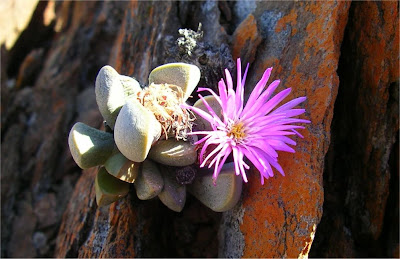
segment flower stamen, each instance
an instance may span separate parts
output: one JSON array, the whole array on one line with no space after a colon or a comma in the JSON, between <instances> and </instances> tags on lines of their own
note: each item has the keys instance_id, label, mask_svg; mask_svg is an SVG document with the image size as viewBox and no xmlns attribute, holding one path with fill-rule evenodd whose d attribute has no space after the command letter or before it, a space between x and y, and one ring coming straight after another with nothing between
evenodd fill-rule
<instances>
[{"instance_id":1,"label":"flower stamen","mask_svg":"<svg viewBox=\"0 0 400 259\"><path fill-rule=\"evenodd\" d=\"M242 140L246 138L246 136L244 124L243 122L237 122L239 123L234 123L229 127L228 128L227 136L233 139L236 143L240 143Z\"/></svg>"}]
</instances>

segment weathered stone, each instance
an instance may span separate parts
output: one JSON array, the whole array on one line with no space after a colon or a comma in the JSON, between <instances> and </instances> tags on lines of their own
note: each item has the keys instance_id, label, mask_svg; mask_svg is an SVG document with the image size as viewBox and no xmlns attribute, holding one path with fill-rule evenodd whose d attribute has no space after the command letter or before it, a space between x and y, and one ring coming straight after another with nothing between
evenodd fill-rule
<instances>
[{"instance_id":1,"label":"weathered stone","mask_svg":"<svg viewBox=\"0 0 400 259\"><path fill-rule=\"evenodd\" d=\"M55 253L55 257L65 257L68 255L76 255L77 253L75 245L84 242L80 236L76 234L85 229L92 219L96 207L94 183L98 168L90 168L84 172L76 184L74 191L71 197L66 210L57 236Z\"/></svg>"},{"instance_id":2,"label":"weathered stone","mask_svg":"<svg viewBox=\"0 0 400 259\"><path fill-rule=\"evenodd\" d=\"M316 228L322 215L323 194L322 179L324 157L329 146L330 126L333 114L333 107L337 92L339 81L336 72L344 30L350 2L264 2L258 4L253 14L264 43L259 45L256 58L250 69L254 71L247 79L245 90L248 95L267 67L274 67L270 80L278 79L282 82L280 88L292 87L290 98L307 96L305 117L312 121L302 132L304 139L297 138L296 154L279 152L279 162L285 172L285 177L279 175L269 179L262 187L259 182L259 173L255 170L251 170L247 173L249 182L244 186L243 201L240 209L231 215L232 227L239 217L243 219L239 233L223 237L224 242L219 255L223 257L229 256L238 257L298 257L307 256L312 243ZM234 233L222 229L222 233Z\"/></svg>"},{"instance_id":3,"label":"weathered stone","mask_svg":"<svg viewBox=\"0 0 400 259\"><path fill-rule=\"evenodd\" d=\"M32 238L35 226L37 221L34 213L31 206L26 202L21 202L18 215L12 226L8 226L12 228L12 233L10 243L8 244L8 248L10 257L27 257L36 256L35 248L33 245Z\"/></svg>"},{"instance_id":4,"label":"weathered stone","mask_svg":"<svg viewBox=\"0 0 400 259\"><path fill-rule=\"evenodd\" d=\"M40 1L27 27L20 35L11 51L7 53L2 50L1 67L1 147L2 151L1 174L1 257L54 257L55 243L62 216L74 190L63 186L67 182L74 187L82 172L72 159L67 142L69 131L80 115L97 124L87 124L98 129L103 119L93 112L91 117L83 111L77 112L77 96L93 86L97 71L107 63L111 50L110 46L118 32L127 2L104 2L92 3ZM44 54L34 80L25 81L22 89L8 88L7 80L15 81L18 72L21 68L21 63L31 51L37 49L44 49ZM57 192L55 209L57 213L53 214L50 209L42 209L56 218L47 220L54 223L40 230L35 214L26 210L17 215L18 203L24 201L34 208L37 203ZM24 246L22 243L26 241L32 243L33 234L39 231L45 233L48 239L49 251ZM78 214L77 224L81 224L87 216L79 213L75 209L79 207L75 204L69 216L73 217ZM16 228L24 232L18 237L11 237L18 232L13 230L13 224L21 224ZM53 37L54 20L49 19L53 15L57 21L57 37ZM21 14L28 10L31 3L25 3L26 10L17 10ZM89 190L95 178L83 188ZM10 246L11 239L21 241ZM9 6L14 1L4 4L2 0L1 6ZM76 226L71 220L67 227ZM78 199L74 199L76 204L82 201ZM75 232L74 237L81 235ZM76 257L73 253L68 256ZM80 243L75 243L75 248ZM12 23L7 17L8 23ZM11 15L15 12L10 10Z\"/></svg>"},{"instance_id":5,"label":"weathered stone","mask_svg":"<svg viewBox=\"0 0 400 259\"><path fill-rule=\"evenodd\" d=\"M324 179L325 190L324 213L316 235L316 243L312 250L311 256L333 257L399 257L399 237L398 158L399 101L399 5L395 2L353 2L349 14L349 20L341 50L341 55L338 72L340 79L340 85L332 125L332 144L326 158L327 163Z\"/></svg>"},{"instance_id":6,"label":"weathered stone","mask_svg":"<svg viewBox=\"0 0 400 259\"><path fill-rule=\"evenodd\" d=\"M48 244L47 243L48 240L46 235L42 232L35 232L33 235L32 240L35 247L39 254L40 255L46 254L48 252L49 248Z\"/></svg>"},{"instance_id":7,"label":"weathered stone","mask_svg":"<svg viewBox=\"0 0 400 259\"><path fill-rule=\"evenodd\" d=\"M58 218L56 214L56 206L57 206L55 194L54 193L50 193L48 194L47 194L43 197L35 204L34 208L34 212L37 218L38 228L42 229L53 225L57 222Z\"/></svg>"},{"instance_id":8,"label":"weathered stone","mask_svg":"<svg viewBox=\"0 0 400 259\"><path fill-rule=\"evenodd\" d=\"M0 24L4 25L3 29L0 35L0 44L4 44L9 50L13 45L20 34L26 27L28 24L31 16L37 6L38 0L31 1L28 3L22 0L6 1L0 6L0 10L3 14L0 21Z\"/></svg>"},{"instance_id":9,"label":"weathered stone","mask_svg":"<svg viewBox=\"0 0 400 259\"><path fill-rule=\"evenodd\" d=\"M233 48L232 55L234 59L240 58L250 63L254 61L258 45L261 43L262 39L258 31L257 22L254 17L253 14L249 14L245 20L240 23L238 27L237 27L233 36L232 44Z\"/></svg>"},{"instance_id":10,"label":"weathered stone","mask_svg":"<svg viewBox=\"0 0 400 259\"><path fill-rule=\"evenodd\" d=\"M14 21L28 18L30 20L26 27L14 28L16 30L12 33L6 33L7 37L6 41L7 49L11 50L9 51L10 58L6 68L9 76L16 76L19 70L19 67L26 57L32 50L43 47L48 49L48 43L46 47L46 42L50 41L54 33L54 20L55 16L54 11L55 5L53 1L42 2L38 0L37 5L34 0L30 4L26 4L21 1L13 0L3 4L0 8L8 5L7 3L12 3L10 7L19 8L23 6L24 10L12 10L13 8L7 12L2 11L2 13L8 13L3 16L7 21L7 26L5 25L5 31L12 26ZM21 13L21 17L10 19L8 15L14 15L15 12ZM25 16L27 11L34 6L34 9L30 16ZM13 37L15 32L19 33L18 38ZM16 40L13 44L9 45L9 40ZM21 31L18 29L24 29Z\"/></svg>"},{"instance_id":11,"label":"weathered stone","mask_svg":"<svg viewBox=\"0 0 400 259\"><path fill-rule=\"evenodd\" d=\"M161 126L152 113L145 108L136 100L132 99L131 101L125 104L121 110L116 122L114 132L115 143L122 154L130 160L137 162L141 162L145 160L152 144L157 141L161 134Z\"/></svg>"},{"instance_id":12,"label":"weathered stone","mask_svg":"<svg viewBox=\"0 0 400 259\"><path fill-rule=\"evenodd\" d=\"M192 164L196 162L197 158L197 150L195 145L188 141L181 141L183 140L178 141L174 138L170 138L166 140L160 140L151 148L148 157L157 162L165 165L174 166L187 166Z\"/></svg>"},{"instance_id":13,"label":"weathered stone","mask_svg":"<svg viewBox=\"0 0 400 259\"><path fill-rule=\"evenodd\" d=\"M19 69L16 84L16 88L20 88L25 86L29 86L33 85L34 81L37 77L43 62L44 51L44 48L34 49L26 56Z\"/></svg>"},{"instance_id":14,"label":"weathered stone","mask_svg":"<svg viewBox=\"0 0 400 259\"><path fill-rule=\"evenodd\" d=\"M129 183L133 183L137 177L139 173L141 163L135 162L133 162L129 160L124 156L120 153L118 153L108 158L104 165L106 170L108 171L108 173L121 180Z\"/></svg>"},{"instance_id":15,"label":"weathered stone","mask_svg":"<svg viewBox=\"0 0 400 259\"><path fill-rule=\"evenodd\" d=\"M135 253L133 244L134 234L133 230L137 229L137 217L130 202L116 202L108 207L97 209L95 198L95 192L94 183L97 172L97 168L92 168L83 173L77 184L66 211L58 234L55 255L55 257L98 257L102 254L106 257L111 257L110 255L117 257L134 257ZM87 236L83 237L76 234L91 228Z\"/></svg>"},{"instance_id":16,"label":"weathered stone","mask_svg":"<svg viewBox=\"0 0 400 259\"><path fill-rule=\"evenodd\" d=\"M100 112L96 101L95 90L93 87L89 87L81 92L76 98L76 102L75 111L77 115L76 121L81 122L93 128L100 129L103 124L104 120Z\"/></svg>"},{"instance_id":17,"label":"weathered stone","mask_svg":"<svg viewBox=\"0 0 400 259\"><path fill-rule=\"evenodd\" d=\"M72 128L69 135L68 140L69 147L74 160L82 169L86 169L95 166L104 164L109 157L111 156L115 149L114 140L112 134L102 131L96 129L86 125L86 124L78 122Z\"/></svg>"},{"instance_id":18,"label":"weathered stone","mask_svg":"<svg viewBox=\"0 0 400 259\"><path fill-rule=\"evenodd\" d=\"M164 185L164 181L157 164L148 159L142 163L142 167L138 177L134 183L137 195L139 199L143 200L147 200L156 197L162 190Z\"/></svg>"},{"instance_id":19,"label":"weathered stone","mask_svg":"<svg viewBox=\"0 0 400 259\"><path fill-rule=\"evenodd\" d=\"M194 65L183 63L171 63L169 64L162 65L152 70L149 76L149 84L153 83L158 84L164 84L166 83L175 85L180 86L183 92L183 101L186 101L193 91L197 85L200 79L200 71L198 67Z\"/></svg>"},{"instance_id":20,"label":"weathered stone","mask_svg":"<svg viewBox=\"0 0 400 259\"><path fill-rule=\"evenodd\" d=\"M189 192L204 204L204 205L217 212L223 212L232 209L236 205L240 198L242 191L242 180L241 175L237 176L235 172L234 163L232 162L226 164L223 166L215 184L212 177L212 170L204 170L198 173L193 184L187 186Z\"/></svg>"},{"instance_id":21,"label":"weathered stone","mask_svg":"<svg viewBox=\"0 0 400 259\"><path fill-rule=\"evenodd\" d=\"M163 203L165 205L170 209L177 212L181 212L185 204L186 200L186 185L182 185L178 183L176 179L174 173L164 169L165 170L161 170L164 182L164 186L163 190L159 193L158 197Z\"/></svg>"},{"instance_id":22,"label":"weathered stone","mask_svg":"<svg viewBox=\"0 0 400 259\"><path fill-rule=\"evenodd\" d=\"M106 207L101 208L93 212L93 222L92 229L87 238L82 244L77 254L77 257L82 258L102 257L107 258L113 257L124 258L132 258L136 255L134 250L135 246L134 240L137 236L135 227L137 227L137 222L136 214L133 210L133 206L129 204L129 200L123 199L125 200L118 201Z\"/></svg>"},{"instance_id":23,"label":"weathered stone","mask_svg":"<svg viewBox=\"0 0 400 259\"><path fill-rule=\"evenodd\" d=\"M108 173L104 167L100 167L96 176L95 183L96 201L99 207L102 207L110 204L120 199L126 195L129 191L129 183L120 180Z\"/></svg>"},{"instance_id":24,"label":"weathered stone","mask_svg":"<svg viewBox=\"0 0 400 259\"><path fill-rule=\"evenodd\" d=\"M14 207L16 203L15 198L16 195L20 195L20 191L18 187L19 178L22 173L19 166L22 162L21 157L14 154L18 154L19 147L24 143L21 137L24 133L24 129L20 124L15 124L10 127L6 133L4 133L4 141L2 141L1 150L1 198L2 218L1 222L2 254L4 254L6 250L9 257L14 252L10 246L7 250L4 246L9 246L5 240L9 241L10 239L16 233L9 227L15 222L15 218L19 218L14 211ZM19 247L17 243L15 247Z\"/></svg>"},{"instance_id":25,"label":"weathered stone","mask_svg":"<svg viewBox=\"0 0 400 259\"><path fill-rule=\"evenodd\" d=\"M320 231L323 241L312 257L398 257L398 160L397 145L389 149L397 116L392 117L397 94L398 42L398 2L286 2L240 1L216 2L210 1L152 2L148 1L48 2L38 3L42 6L54 4L56 13L56 37L38 31L41 27L29 26L11 55L2 49L1 104L2 156L1 257L19 256L30 257L217 257L217 249L224 257L295 257L299 255L299 247L303 247L306 256L321 210L321 167L326 168L324 214L335 220L326 222L333 227L324 231L323 222L318 225L314 249ZM187 62L200 68L202 77L199 85L216 89L225 67L234 72L232 53L240 53L244 65L255 55L247 77L246 90L248 95L266 67L274 66L272 78L282 80L282 87L293 86L292 97L307 95L309 101L304 104L313 123L300 132L306 137L303 141L297 138L296 155L278 154L287 176L269 179L263 187L257 186L258 172L248 172L255 175L244 188L243 203L224 213L214 213L190 195L183 211L177 215L157 200L138 201L134 193L109 206L98 210L95 204L94 181L95 169L81 172L72 159L65 140L72 125L83 118L85 123L98 129L103 121L99 114L79 110L87 88L92 88L99 69L108 63L122 74L133 75L141 82L145 83L153 67L170 62ZM57 192L57 223L69 203L60 226L56 223L41 230L31 222L36 215L28 210L19 212L16 208L22 200L34 205L49 193ZM43 62L33 87L22 89L12 88L21 63L29 52L44 48ZM196 29L201 21L204 37L196 41L189 57L187 46L176 46L177 32L183 26ZM332 105L346 108L334 113L340 123L332 129L332 135L341 133L349 136L349 145L334 145L328 157L323 156L329 141ZM337 79L335 75L339 50L341 50L341 62L348 63L338 70L346 98L335 102ZM347 43L341 45L341 34L346 23L346 8L351 5L350 16L355 22L349 23ZM343 164L358 166L356 170L328 170L339 160ZM47 237L48 252L39 252L44 236L34 234L43 231ZM34 15L31 24L44 24L41 18L46 16L43 8L40 15ZM244 23L237 29L250 13L253 17L246 34ZM256 47L252 38L256 30L263 41ZM222 215L223 219L217 240L218 221ZM381 89L389 81L389 94ZM348 155L348 160L340 159L339 154ZM54 231L59 230L56 246ZM344 70L354 77L342 76ZM367 123L359 123L362 116ZM10 67L10 73L3 70ZM390 157L386 168L388 152Z\"/></svg>"}]
</instances>

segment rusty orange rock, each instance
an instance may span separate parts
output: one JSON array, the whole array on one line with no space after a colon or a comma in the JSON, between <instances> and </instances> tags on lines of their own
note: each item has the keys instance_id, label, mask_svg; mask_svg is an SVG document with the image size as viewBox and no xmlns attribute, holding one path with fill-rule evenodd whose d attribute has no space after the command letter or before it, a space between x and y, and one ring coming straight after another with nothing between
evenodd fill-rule
<instances>
[{"instance_id":1,"label":"rusty orange rock","mask_svg":"<svg viewBox=\"0 0 400 259\"><path fill-rule=\"evenodd\" d=\"M358 176L362 179L374 179L366 182L356 195L350 198L352 206L351 213L354 217L352 224L353 230L360 229L362 234L368 235L373 239L378 239L383 227L386 203L388 194L390 177L387 164L388 156L386 149L390 149L395 140L393 135L398 127L398 112L397 119L392 107L391 101L394 82L399 80L399 59L392 53L399 53L399 26L398 22L399 10L395 3L383 2L382 5L371 3L361 5L355 10L354 31L351 35L355 42L357 51L355 53L362 62L358 68L360 73L352 76L361 78L358 82L360 88L358 96L354 96L354 104L362 110L361 114L355 120L360 132L358 141L361 148L365 150L365 154L359 157L353 152L355 168L360 168ZM360 195L365 195L366 199L364 206L357 202ZM365 223L356 220L366 216ZM355 208L359 208L358 212Z\"/></svg>"},{"instance_id":2,"label":"rusty orange rock","mask_svg":"<svg viewBox=\"0 0 400 259\"><path fill-rule=\"evenodd\" d=\"M78 257L81 258L93 257L112 258L131 258L135 257L135 246L134 241L137 222L137 218L129 198L115 202L108 207L101 208L96 211L93 222L92 230L89 234L85 242L79 249Z\"/></svg>"},{"instance_id":3,"label":"rusty orange rock","mask_svg":"<svg viewBox=\"0 0 400 259\"><path fill-rule=\"evenodd\" d=\"M249 78L247 85L254 86L266 68L273 66L274 68L271 79L281 79L280 89L292 87L292 93L288 98L308 96L304 107L307 111L304 117L312 121L302 132L304 139L297 138L296 154L279 153L279 161L286 174L285 178L278 174L261 186L258 171L249 172L249 183L244 186L243 201L230 215L224 217L222 232L224 236L220 256L249 257L307 257L317 228L322 215L323 194L322 177L325 155L329 146L330 136L330 125L333 114L333 105L337 94L339 81L336 72L349 6L348 2L318 2L280 3L279 6L271 3L264 2L256 7L255 18L264 40L257 50L257 58L252 65L254 73L253 78ZM230 228L236 228L241 231L233 234Z\"/></svg>"},{"instance_id":4,"label":"rusty orange rock","mask_svg":"<svg viewBox=\"0 0 400 259\"><path fill-rule=\"evenodd\" d=\"M336 206L348 214L329 222L336 231L327 235L329 251L315 256L358 257L357 250L371 244L377 246L387 241L398 241L395 230L387 235L388 230L398 222L398 217L387 218L392 207L398 210L398 201L389 198L399 193L391 189L393 179L398 179L398 163L395 175L387 165L388 156L398 158L398 152L390 155L390 142L398 129L398 116L389 107L398 88L398 54L399 53L398 2L353 2L348 22L349 2L287 2L245 1L225 3L180 1L176 2L149 2L132 0L83 3L79 2L64 2L57 6L55 34L47 43L33 48L45 48L43 66L33 88L12 89L2 106L2 127L4 131L2 169L2 238L2 257L18 254L57 257L215 257L217 249L222 257L306 257L313 243L313 235L322 229L320 221L324 199L322 182L325 154L330 143L331 123L339 81L336 73L340 51L347 48L342 42L344 27L348 26L348 51L340 54L350 59L348 67L356 62L356 73L349 69L350 82L342 87L360 91L360 99L350 98L343 102L362 111L354 135L360 135L351 152L362 150L350 159L358 160L352 178L346 174L346 181L352 180L351 190L359 196L352 196L347 205ZM196 28L201 21L205 35L197 50L183 61L196 63L202 70L202 86L216 87L224 67L232 68L232 57L242 57L243 63L252 62L246 84L247 95L266 68L274 66L272 79L281 79L280 90L292 86L292 95L288 97L309 96L304 105L308 113L302 117L313 121L302 133L306 138L299 139L295 154L280 154L279 161L286 173L285 178L278 174L261 186L258 172L250 170L240 206L222 214L213 213L190 195L182 212L178 214L170 211L156 199L139 202L133 191L119 203L99 210L95 204L93 184L96 169L86 170L76 184L78 169L66 149L65 132L73 120L81 121L85 118L97 128L102 121L99 113L87 113L75 99L78 94L86 104L85 89L93 87L95 74L102 65L111 64L122 74L133 75L145 85L151 69L163 63L181 60L182 56L174 45L179 27ZM49 199L50 207L38 206L43 216L37 218L31 210L55 193L56 205ZM376 254L398 257L399 247L395 242ZM47 235L48 252L40 252L33 238ZM28 232L14 231L26 217L32 220L24 229ZM244 6L245 11L238 22L236 9ZM27 209L14 211L26 202L30 203ZM68 201L68 205L61 223L61 215ZM56 217L50 222L42 221L47 217ZM59 229L54 253L55 232ZM360 246L360 237L368 241ZM218 228L220 215L223 224ZM368 214L360 221L360 214ZM28 56L26 66L31 67Z\"/></svg>"},{"instance_id":5,"label":"rusty orange rock","mask_svg":"<svg viewBox=\"0 0 400 259\"><path fill-rule=\"evenodd\" d=\"M319 242L312 254L327 257L398 257L398 225L399 206L398 189L399 174L398 165L398 157L399 103L398 98L399 84L399 6L397 2L355 2L351 7L345 36L341 49L340 65L338 71L341 81L338 98L335 104L335 116L332 126L333 145L327 155L327 167L325 179L327 196L324 205L325 211L317 235ZM335 243L336 249L324 249ZM347 152L337 152L343 149Z\"/></svg>"},{"instance_id":6,"label":"rusty orange rock","mask_svg":"<svg viewBox=\"0 0 400 259\"><path fill-rule=\"evenodd\" d=\"M79 234L90 219L90 211L96 208L95 199L94 181L97 170L96 168L92 168L85 171L84 173L77 183L73 194L70 199L75 201L70 203L63 215L63 220L59 230L55 254L56 257L66 257L68 256L77 257L77 252L75 246L83 242Z\"/></svg>"},{"instance_id":7,"label":"rusty orange rock","mask_svg":"<svg viewBox=\"0 0 400 259\"><path fill-rule=\"evenodd\" d=\"M257 27L257 22L252 14L249 14L245 20L237 27L234 33L232 43L233 50L232 51L232 55L234 59L241 58L249 62L253 62L257 48L261 41L261 37L259 34Z\"/></svg>"}]
</instances>

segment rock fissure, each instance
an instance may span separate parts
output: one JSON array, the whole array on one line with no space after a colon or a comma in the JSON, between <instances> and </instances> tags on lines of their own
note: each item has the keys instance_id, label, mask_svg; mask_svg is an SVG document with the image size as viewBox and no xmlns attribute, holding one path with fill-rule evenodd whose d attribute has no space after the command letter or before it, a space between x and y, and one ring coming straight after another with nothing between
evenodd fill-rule
<instances>
[{"instance_id":1,"label":"rock fissure","mask_svg":"<svg viewBox=\"0 0 400 259\"><path fill-rule=\"evenodd\" d=\"M3 47L1 64L2 222L1 256L36 257L217 257L288 257L307 256L311 245L310 257L398 257L398 232L394 231L398 217L398 76L398 18L399 4L394 2L267 2L263 1L211 2L150 2L136 1L114 2L51 2L39 2L32 20L11 51ZM304 118L313 121L301 133L305 139L297 138L296 154L279 153L279 161L287 176L276 175L260 186L257 170L251 169L239 204L233 210L220 214L212 212L190 195L182 213L169 212L159 200L140 202L133 191L115 207L100 212L95 204L92 186L96 170L79 171L67 149L67 134L74 121L81 121L100 129L103 120L97 109L92 89L98 70L106 64L112 65L121 74L133 75L146 86L149 72L157 66L171 62L187 62L200 67L202 77L199 85L218 91L218 82L224 75L224 69L235 71L234 59L242 57L242 67L247 63L251 64L245 87L247 97L267 67L274 67L271 78L282 80L278 90L292 87L290 98L307 95ZM202 23L203 38L190 37L195 43L192 49L178 47L179 29L196 30ZM52 21L50 26L44 23L46 17ZM311 237L315 231L317 227L314 245ZM194 92L192 102L198 100Z\"/></svg>"}]
</instances>

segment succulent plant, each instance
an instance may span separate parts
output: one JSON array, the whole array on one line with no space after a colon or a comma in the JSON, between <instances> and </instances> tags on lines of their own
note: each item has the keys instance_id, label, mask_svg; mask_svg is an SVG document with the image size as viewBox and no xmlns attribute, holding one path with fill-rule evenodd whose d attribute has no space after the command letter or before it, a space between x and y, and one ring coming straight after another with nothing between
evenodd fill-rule
<instances>
[{"instance_id":1,"label":"succulent plant","mask_svg":"<svg viewBox=\"0 0 400 259\"><path fill-rule=\"evenodd\" d=\"M149 158L157 162L165 165L174 166L185 166L190 165L195 163L197 159L197 150L195 145L188 141L178 140L172 138L158 141L151 149L149 153Z\"/></svg>"},{"instance_id":2,"label":"succulent plant","mask_svg":"<svg viewBox=\"0 0 400 259\"><path fill-rule=\"evenodd\" d=\"M78 121L72 128L69 135L68 141L71 153L73 158L80 168L85 169L104 164L107 159L116 151L113 135L109 133L98 130Z\"/></svg>"},{"instance_id":3,"label":"succulent plant","mask_svg":"<svg viewBox=\"0 0 400 259\"><path fill-rule=\"evenodd\" d=\"M196 66L184 63L172 63L168 64L162 65L152 70L149 76L149 83L162 84L166 83L178 86L182 89L183 93L183 101L186 101L191 94L194 90L198 83L200 79L200 70Z\"/></svg>"},{"instance_id":4,"label":"succulent plant","mask_svg":"<svg viewBox=\"0 0 400 259\"><path fill-rule=\"evenodd\" d=\"M148 159L143 162L142 166L142 170L140 172L138 177L134 183L136 191L138 198L142 200L146 200L151 199L157 196L163 189L164 185L164 181L161 173L156 163Z\"/></svg>"},{"instance_id":5,"label":"succulent plant","mask_svg":"<svg viewBox=\"0 0 400 259\"><path fill-rule=\"evenodd\" d=\"M195 179L192 185L188 185L188 191L193 195L200 201L205 205L211 209L218 212L222 212L231 209L239 200L241 195L242 187L242 177L235 174L234 163L231 162L224 165L217 180L215 185L212 178L212 171L202 169Z\"/></svg>"},{"instance_id":6,"label":"succulent plant","mask_svg":"<svg viewBox=\"0 0 400 259\"><path fill-rule=\"evenodd\" d=\"M129 184L114 177L108 173L104 167L101 167L98 171L95 181L95 185L96 199L98 206L105 206L110 204L118 200L128 194L129 190Z\"/></svg>"},{"instance_id":7,"label":"succulent plant","mask_svg":"<svg viewBox=\"0 0 400 259\"><path fill-rule=\"evenodd\" d=\"M120 153L116 153L118 154L113 155L107 159L107 160L104 164L104 166L108 173L121 180L130 183L136 182L135 181L139 173L141 163L137 162L134 162L128 159L123 155Z\"/></svg>"},{"instance_id":8,"label":"succulent plant","mask_svg":"<svg viewBox=\"0 0 400 259\"><path fill-rule=\"evenodd\" d=\"M212 175L206 170L201 170L196 176L197 147L193 143L197 137L188 135L191 131L194 123L198 129L206 129L207 125L201 118L196 120L193 114L180 106L188 99L200 80L200 71L196 66L183 63L172 63L157 67L149 74L149 85L143 89L134 78L121 75L110 66L104 66L98 73L95 84L96 100L109 132L101 131L79 122L72 127L69 136L69 144L73 159L83 169L100 165L95 182L97 206L105 206L125 196L129 191L129 184L133 183L139 200L147 200L157 197L170 209L179 212L183 209L186 200L187 190L200 200L205 205L216 211L223 211L231 208L239 199L242 187L230 165L225 165L218 181L218 186L214 186L211 179ZM209 103L217 109L217 104L208 96ZM200 102L194 105L201 109L207 109ZM190 168L190 175L186 172Z\"/></svg>"},{"instance_id":9,"label":"succulent plant","mask_svg":"<svg viewBox=\"0 0 400 259\"><path fill-rule=\"evenodd\" d=\"M183 209L186 201L186 185L179 184L176 179L174 172L172 172L165 167L161 167L162 169L162 174L164 182L164 187L162 191L158 194L159 199L169 208L174 211L179 212Z\"/></svg>"},{"instance_id":10,"label":"succulent plant","mask_svg":"<svg viewBox=\"0 0 400 259\"><path fill-rule=\"evenodd\" d=\"M222 111L222 109L215 97L211 95L203 97L215 112L216 114L220 114L220 118L222 118L221 109ZM196 121L197 129L206 130L212 130L212 128L209 122L201 117L200 116L196 118ZM193 106L202 110L207 111L206 107L201 99L200 99L196 101Z\"/></svg>"},{"instance_id":11,"label":"succulent plant","mask_svg":"<svg viewBox=\"0 0 400 259\"><path fill-rule=\"evenodd\" d=\"M114 133L115 142L121 153L129 159L136 162L143 162L146 158L151 146L161 137L161 126L153 114L149 111L135 99L132 99L123 106L119 114L115 124Z\"/></svg>"}]
</instances>

